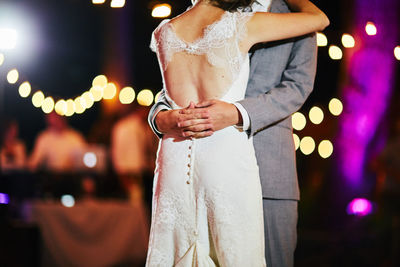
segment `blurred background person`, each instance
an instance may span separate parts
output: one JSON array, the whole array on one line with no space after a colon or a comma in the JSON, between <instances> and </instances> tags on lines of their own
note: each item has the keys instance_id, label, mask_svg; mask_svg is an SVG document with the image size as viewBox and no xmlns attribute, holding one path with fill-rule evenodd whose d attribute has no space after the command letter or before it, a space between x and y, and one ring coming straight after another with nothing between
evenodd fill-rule
<instances>
[{"instance_id":1,"label":"blurred background person","mask_svg":"<svg viewBox=\"0 0 400 267\"><path fill-rule=\"evenodd\" d=\"M126 106L121 106L122 117L113 127L111 134L111 157L114 169L119 178L121 183L132 202L136 203L142 201L144 196L143 179L146 171L149 167L149 163L148 159L149 151L152 146L153 136L149 129L145 120L146 111L138 107Z\"/></svg>"},{"instance_id":2,"label":"blurred background person","mask_svg":"<svg viewBox=\"0 0 400 267\"><path fill-rule=\"evenodd\" d=\"M25 145L18 137L19 133L19 129L17 121L13 120L9 120L4 123L3 133L1 137L1 148L0 152L1 162L1 172L17 171L21 171L25 168L26 160L26 149Z\"/></svg>"},{"instance_id":3,"label":"blurred background person","mask_svg":"<svg viewBox=\"0 0 400 267\"><path fill-rule=\"evenodd\" d=\"M41 169L49 172L58 173L74 171L74 167L77 165L76 161L82 159L76 159L75 156L80 154L86 147L86 143L84 137L77 131L69 127L67 123L66 118L58 115L54 111L46 116L46 120L47 128L39 134L35 141L34 147L28 163L30 170L35 171Z\"/></svg>"}]
</instances>

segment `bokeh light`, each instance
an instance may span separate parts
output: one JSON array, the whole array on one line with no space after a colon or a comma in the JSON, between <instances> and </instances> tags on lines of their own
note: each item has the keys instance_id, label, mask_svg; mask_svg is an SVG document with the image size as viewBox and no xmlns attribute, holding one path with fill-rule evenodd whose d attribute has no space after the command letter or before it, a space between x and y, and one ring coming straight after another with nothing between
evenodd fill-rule
<instances>
[{"instance_id":1,"label":"bokeh light","mask_svg":"<svg viewBox=\"0 0 400 267\"><path fill-rule=\"evenodd\" d=\"M156 102L158 102L159 96L160 98L161 91L160 91L155 95L154 100Z\"/></svg>"},{"instance_id":2,"label":"bokeh light","mask_svg":"<svg viewBox=\"0 0 400 267\"><path fill-rule=\"evenodd\" d=\"M0 29L0 49L14 49L16 45L17 41L17 34L16 30L12 29Z\"/></svg>"},{"instance_id":3,"label":"bokeh light","mask_svg":"<svg viewBox=\"0 0 400 267\"><path fill-rule=\"evenodd\" d=\"M299 131L303 129L306 125L306 118L303 114L299 112L295 112L292 116L292 126L294 129Z\"/></svg>"},{"instance_id":4,"label":"bokeh light","mask_svg":"<svg viewBox=\"0 0 400 267\"><path fill-rule=\"evenodd\" d=\"M365 216L372 213L373 209L373 207L372 202L364 198L355 198L349 203L346 210L349 215L364 216Z\"/></svg>"},{"instance_id":5,"label":"bokeh light","mask_svg":"<svg viewBox=\"0 0 400 267\"><path fill-rule=\"evenodd\" d=\"M315 142L312 137L306 136L307 137L303 137L300 142L300 150L303 154L308 155L312 153L314 151L315 147Z\"/></svg>"},{"instance_id":6,"label":"bokeh light","mask_svg":"<svg viewBox=\"0 0 400 267\"><path fill-rule=\"evenodd\" d=\"M320 48L321 47L327 46L328 42L328 40L325 34L321 33L318 32L316 37L317 39L317 44Z\"/></svg>"},{"instance_id":7,"label":"bokeh light","mask_svg":"<svg viewBox=\"0 0 400 267\"><path fill-rule=\"evenodd\" d=\"M89 93L90 92L93 96L94 101L100 101L103 97L104 90L103 87L99 86L94 86L90 89Z\"/></svg>"},{"instance_id":8,"label":"bokeh light","mask_svg":"<svg viewBox=\"0 0 400 267\"><path fill-rule=\"evenodd\" d=\"M41 106L43 112L47 114L51 113L53 111L54 107L54 102L53 98L49 96L50 97L46 97L43 101L43 102Z\"/></svg>"},{"instance_id":9,"label":"bokeh light","mask_svg":"<svg viewBox=\"0 0 400 267\"><path fill-rule=\"evenodd\" d=\"M31 86L29 82L26 81L24 82L19 86L19 90L18 91L21 97L25 98L29 96L31 92Z\"/></svg>"},{"instance_id":10,"label":"bokeh light","mask_svg":"<svg viewBox=\"0 0 400 267\"><path fill-rule=\"evenodd\" d=\"M66 100L66 102L67 107L65 114L65 116L72 116L75 112L75 104L74 100L70 99Z\"/></svg>"},{"instance_id":11,"label":"bokeh light","mask_svg":"<svg viewBox=\"0 0 400 267\"><path fill-rule=\"evenodd\" d=\"M377 34L377 29L374 23L372 22L367 22L366 27L365 25L365 30L368 35L372 36Z\"/></svg>"},{"instance_id":12,"label":"bokeh light","mask_svg":"<svg viewBox=\"0 0 400 267\"><path fill-rule=\"evenodd\" d=\"M85 110L85 106L84 101L83 103L81 96L80 98L79 96L74 99L75 109L75 113L80 114L82 114Z\"/></svg>"},{"instance_id":13,"label":"bokeh light","mask_svg":"<svg viewBox=\"0 0 400 267\"><path fill-rule=\"evenodd\" d=\"M92 93L87 91L82 94L81 98L84 99L85 107L85 109L88 109L92 107L94 103L94 98Z\"/></svg>"},{"instance_id":14,"label":"bokeh light","mask_svg":"<svg viewBox=\"0 0 400 267\"><path fill-rule=\"evenodd\" d=\"M329 48L329 54L330 58L334 60L338 60L342 59L343 55L343 53L341 49L338 46L332 45Z\"/></svg>"},{"instance_id":15,"label":"bokeh light","mask_svg":"<svg viewBox=\"0 0 400 267\"><path fill-rule=\"evenodd\" d=\"M322 109L316 106L315 106L310 109L309 114L310 121L315 124L319 124L323 121L324 117L324 113L323 113Z\"/></svg>"},{"instance_id":16,"label":"bokeh light","mask_svg":"<svg viewBox=\"0 0 400 267\"><path fill-rule=\"evenodd\" d=\"M149 106L153 103L154 97L152 91L148 89L144 89L140 91L137 96L137 101L140 105L145 106Z\"/></svg>"},{"instance_id":17,"label":"bokeh light","mask_svg":"<svg viewBox=\"0 0 400 267\"><path fill-rule=\"evenodd\" d=\"M343 105L341 101L340 100L336 98L332 98L329 103L329 109L332 115L338 116L342 113L343 109Z\"/></svg>"},{"instance_id":18,"label":"bokeh light","mask_svg":"<svg viewBox=\"0 0 400 267\"><path fill-rule=\"evenodd\" d=\"M105 0L92 0L92 3L95 4L104 4L105 2Z\"/></svg>"},{"instance_id":19,"label":"bokeh light","mask_svg":"<svg viewBox=\"0 0 400 267\"><path fill-rule=\"evenodd\" d=\"M345 48L353 48L355 45L355 39L349 34L343 34L341 39L342 43Z\"/></svg>"},{"instance_id":20,"label":"bokeh light","mask_svg":"<svg viewBox=\"0 0 400 267\"><path fill-rule=\"evenodd\" d=\"M161 4L158 4L153 7L152 13L152 17L159 18L163 18L167 17L171 15L171 7L169 4L165 3Z\"/></svg>"},{"instance_id":21,"label":"bokeh light","mask_svg":"<svg viewBox=\"0 0 400 267\"><path fill-rule=\"evenodd\" d=\"M115 84L113 83L108 83L106 87L104 89L103 95L103 99L113 99L115 97L117 90L117 88Z\"/></svg>"},{"instance_id":22,"label":"bokeh light","mask_svg":"<svg viewBox=\"0 0 400 267\"><path fill-rule=\"evenodd\" d=\"M124 7L125 4L125 0L111 0L111 2L110 6L113 8L120 8Z\"/></svg>"},{"instance_id":23,"label":"bokeh light","mask_svg":"<svg viewBox=\"0 0 400 267\"><path fill-rule=\"evenodd\" d=\"M4 62L5 58L3 54L1 52L0 54L0 67Z\"/></svg>"},{"instance_id":24,"label":"bokeh light","mask_svg":"<svg viewBox=\"0 0 400 267\"><path fill-rule=\"evenodd\" d=\"M106 76L104 75L100 75L96 76L93 80L92 85L94 87L98 86L102 88L103 88L107 85L108 81Z\"/></svg>"},{"instance_id":25,"label":"bokeh light","mask_svg":"<svg viewBox=\"0 0 400 267\"><path fill-rule=\"evenodd\" d=\"M86 152L88 153L85 153L83 158L83 162L86 167L91 168L95 167L97 163L97 158L95 154L96 153L90 152Z\"/></svg>"},{"instance_id":26,"label":"bokeh light","mask_svg":"<svg viewBox=\"0 0 400 267\"><path fill-rule=\"evenodd\" d=\"M73 196L71 195L64 195L62 196L61 197L61 201L62 205L64 205L66 207L73 207L75 204L75 200Z\"/></svg>"},{"instance_id":27,"label":"bokeh light","mask_svg":"<svg viewBox=\"0 0 400 267\"><path fill-rule=\"evenodd\" d=\"M63 116L66 114L67 110L67 104L65 100L61 99L62 100L58 100L55 105L55 111L58 115Z\"/></svg>"},{"instance_id":28,"label":"bokeh light","mask_svg":"<svg viewBox=\"0 0 400 267\"><path fill-rule=\"evenodd\" d=\"M295 150L299 150L298 149L300 145L300 139L297 134L294 134L293 132L293 137L295 148Z\"/></svg>"},{"instance_id":29,"label":"bokeh light","mask_svg":"<svg viewBox=\"0 0 400 267\"><path fill-rule=\"evenodd\" d=\"M45 97L44 96L43 92L39 91L38 91L34 93L32 97L32 104L37 108L41 107L41 106L43 102Z\"/></svg>"},{"instance_id":30,"label":"bokeh light","mask_svg":"<svg viewBox=\"0 0 400 267\"><path fill-rule=\"evenodd\" d=\"M119 94L119 99L122 104L130 104L134 101L135 97L135 92L133 88L131 87L126 87L122 89Z\"/></svg>"},{"instance_id":31,"label":"bokeh light","mask_svg":"<svg viewBox=\"0 0 400 267\"><path fill-rule=\"evenodd\" d=\"M322 141L321 141L318 147L318 151L319 155L323 158L327 158L331 156L333 152L333 144L328 140L324 140Z\"/></svg>"},{"instance_id":32,"label":"bokeh light","mask_svg":"<svg viewBox=\"0 0 400 267\"><path fill-rule=\"evenodd\" d=\"M4 193L0 193L0 204L9 204L9 198L8 194Z\"/></svg>"},{"instance_id":33,"label":"bokeh light","mask_svg":"<svg viewBox=\"0 0 400 267\"><path fill-rule=\"evenodd\" d=\"M19 77L19 73L18 73L17 69L13 68L15 69L10 70L7 75L7 80L10 84L14 84L18 81Z\"/></svg>"},{"instance_id":34,"label":"bokeh light","mask_svg":"<svg viewBox=\"0 0 400 267\"><path fill-rule=\"evenodd\" d=\"M396 46L394 50L394 54L396 59L399 60L400 60L400 46ZM1 66L1 62L0 64Z\"/></svg>"}]
</instances>

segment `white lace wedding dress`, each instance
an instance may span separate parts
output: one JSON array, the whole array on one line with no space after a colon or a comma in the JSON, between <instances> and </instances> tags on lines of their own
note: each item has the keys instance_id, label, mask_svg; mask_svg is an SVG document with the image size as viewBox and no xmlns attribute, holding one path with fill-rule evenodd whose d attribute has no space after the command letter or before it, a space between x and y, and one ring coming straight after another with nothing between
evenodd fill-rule
<instances>
[{"instance_id":1,"label":"white lace wedding dress","mask_svg":"<svg viewBox=\"0 0 400 267\"><path fill-rule=\"evenodd\" d=\"M152 223L146 267L192 266L207 267L213 266L240 267L256 267L265 266L264 249L264 232L262 210L262 199L259 173L252 141L246 133L232 126L217 132L207 138L188 140L175 140L166 134L160 141L158 152L153 191ZM216 93L222 101L234 102L244 98L249 72L249 59L246 53L242 53L239 48L240 42L246 35L246 24L252 13L225 12L220 19L206 28L203 36L192 43L188 43L179 38L170 20L164 20L153 33L151 47L157 54L163 75L166 97L173 108L181 108L170 96L171 88L165 78L172 62L182 60L174 64L206 59L202 81L215 80L215 77L227 77L226 81L218 83L221 87L215 86Z\"/></svg>"}]
</instances>

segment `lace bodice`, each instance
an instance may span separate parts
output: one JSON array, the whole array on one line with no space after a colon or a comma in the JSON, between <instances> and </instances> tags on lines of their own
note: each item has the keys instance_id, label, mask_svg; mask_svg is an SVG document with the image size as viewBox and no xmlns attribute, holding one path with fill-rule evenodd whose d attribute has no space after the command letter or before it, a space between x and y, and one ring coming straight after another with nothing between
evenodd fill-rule
<instances>
[{"instance_id":1,"label":"lace bodice","mask_svg":"<svg viewBox=\"0 0 400 267\"><path fill-rule=\"evenodd\" d=\"M192 55L205 56L210 66L224 70L223 75L232 83L239 73L241 65L245 58L246 54L239 49L240 42L246 35L246 23L254 13L246 12L225 12L219 19L205 28L202 36L193 42L189 43L181 39L177 34L172 24L169 19L163 20L157 28L153 31L150 48L157 53L162 72L166 72L170 63L176 53L184 53Z\"/></svg>"}]
</instances>

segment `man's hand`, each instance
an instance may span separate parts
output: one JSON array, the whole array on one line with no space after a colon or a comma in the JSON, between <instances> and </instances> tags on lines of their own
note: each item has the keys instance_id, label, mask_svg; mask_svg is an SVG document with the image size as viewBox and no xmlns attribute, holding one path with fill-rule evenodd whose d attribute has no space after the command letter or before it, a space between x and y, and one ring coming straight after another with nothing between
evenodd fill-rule
<instances>
[{"instance_id":1,"label":"man's hand","mask_svg":"<svg viewBox=\"0 0 400 267\"><path fill-rule=\"evenodd\" d=\"M213 132L208 129L206 129L209 122L208 114L205 110L196 112L189 112L185 113L184 110L195 109L195 105L192 101L187 108L178 110L164 110L159 112L156 117L155 121L157 128L161 133L170 135L176 138L189 138L193 137L198 138L204 137L212 135ZM194 136L186 136L184 130L180 124L184 122L190 122L191 126L201 125L198 129L198 133Z\"/></svg>"},{"instance_id":2,"label":"man's hand","mask_svg":"<svg viewBox=\"0 0 400 267\"><path fill-rule=\"evenodd\" d=\"M214 132L233 125L238 125L242 124L242 119L240 113L237 109L235 105L219 100L208 100L199 103L195 105L195 108L189 107L185 109L180 110L180 113L183 115L195 117L201 117L200 114L208 118L200 120L199 119L179 120L178 124L177 126L183 130L183 137L197 138L209 136L205 134L211 133L210 136Z\"/></svg>"}]
</instances>

